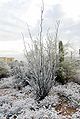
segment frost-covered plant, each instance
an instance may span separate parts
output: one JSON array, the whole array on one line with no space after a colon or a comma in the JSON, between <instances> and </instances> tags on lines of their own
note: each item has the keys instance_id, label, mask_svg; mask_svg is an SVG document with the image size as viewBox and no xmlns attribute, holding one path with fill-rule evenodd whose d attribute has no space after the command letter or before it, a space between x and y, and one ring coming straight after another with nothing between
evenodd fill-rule
<instances>
[{"instance_id":1,"label":"frost-covered plant","mask_svg":"<svg viewBox=\"0 0 80 119\"><path fill-rule=\"evenodd\" d=\"M74 59L70 59L69 56L65 57L66 52L65 54L64 49L64 47L62 41L60 41L59 44L59 58L58 65L56 73L56 81L57 81L63 84L67 82L68 81L70 81L70 79L73 79L76 73L75 67L76 69L75 64L75 60Z\"/></svg>"},{"instance_id":2,"label":"frost-covered plant","mask_svg":"<svg viewBox=\"0 0 80 119\"><path fill-rule=\"evenodd\" d=\"M17 84L21 83L22 85L23 82L26 83L26 74L27 76L26 71L26 64L24 62L20 61L20 62L16 60L16 61L13 62L9 64L9 65L11 69L11 75L15 77L16 81ZM25 83L24 85L26 85Z\"/></svg>"},{"instance_id":3,"label":"frost-covered plant","mask_svg":"<svg viewBox=\"0 0 80 119\"><path fill-rule=\"evenodd\" d=\"M22 70L21 63L19 61L15 61L9 64L11 68L11 75L15 75L15 78L20 78L21 80L23 75Z\"/></svg>"},{"instance_id":4,"label":"frost-covered plant","mask_svg":"<svg viewBox=\"0 0 80 119\"><path fill-rule=\"evenodd\" d=\"M46 43L45 43L43 35L43 29L42 25L43 21L43 17L44 5L41 10L41 15L40 30L39 37L35 40L33 40L33 38L29 28L29 27L28 25L28 30L31 41L31 44L29 45L30 51L27 51L26 45L25 42L24 35L22 34L23 39L24 43L25 50L25 54L27 61L28 74L27 77L29 80L31 85L34 89L36 93L36 98L37 100L41 100L45 98L48 94L54 82L55 78L56 61L56 51L55 46L56 48L56 43L58 32L59 23L57 23L57 27L56 32L55 39L51 38L49 33L46 39ZM32 43L32 47L30 47L31 45Z\"/></svg>"},{"instance_id":5,"label":"frost-covered plant","mask_svg":"<svg viewBox=\"0 0 80 119\"><path fill-rule=\"evenodd\" d=\"M64 76L64 80L66 80L63 82L67 82L71 80L71 81L75 79L76 70L75 61L73 60L68 59L67 61L67 59L65 60L64 61L62 64Z\"/></svg>"},{"instance_id":6,"label":"frost-covered plant","mask_svg":"<svg viewBox=\"0 0 80 119\"><path fill-rule=\"evenodd\" d=\"M36 99L39 100L44 99L45 96L47 96L51 88L54 81L54 68L53 63L51 59L48 58L50 58L45 50L45 53L43 48L41 52L41 49L39 49L43 46L38 46L38 44L36 48L34 43L34 50L31 50L31 52L27 52L26 59L27 57L28 67L27 65L28 70L27 75L26 75L31 84L31 85L34 89L36 92ZM49 55L51 55L50 53Z\"/></svg>"}]
</instances>

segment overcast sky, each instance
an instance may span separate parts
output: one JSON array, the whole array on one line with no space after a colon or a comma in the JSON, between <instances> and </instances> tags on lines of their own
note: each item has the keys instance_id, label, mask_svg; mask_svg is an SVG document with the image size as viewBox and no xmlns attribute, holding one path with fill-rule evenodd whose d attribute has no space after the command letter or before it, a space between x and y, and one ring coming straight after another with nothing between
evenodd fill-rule
<instances>
[{"instance_id":1,"label":"overcast sky","mask_svg":"<svg viewBox=\"0 0 80 119\"><path fill-rule=\"evenodd\" d=\"M21 34L22 31L25 37L25 40L28 40L29 36L27 30L26 22L27 22L31 29L32 35L35 36L36 36L39 31L40 15L41 4L41 0L0 0L0 56L18 56L23 53L24 48ZM72 41L72 46L76 49L80 48L80 0L44 0L44 20L43 24L44 28L44 32L46 32L46 30L48 27L52 29L54 29L54 28L56 21L56 20L60 19L61 21L59 35L59 39L65 41L63 42L67 42L69 39L71 43Z\"/></svg>"}]
</instances>

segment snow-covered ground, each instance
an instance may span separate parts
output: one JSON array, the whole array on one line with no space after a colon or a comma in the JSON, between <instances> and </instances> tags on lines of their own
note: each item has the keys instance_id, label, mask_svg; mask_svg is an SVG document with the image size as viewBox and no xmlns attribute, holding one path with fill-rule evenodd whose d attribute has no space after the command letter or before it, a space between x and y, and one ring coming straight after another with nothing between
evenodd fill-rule
<instances>
[{"instance_id":1,"label":"snow-covered ground","mask_svg":"<svg viewBox=\"0 0 80 119\"><path fill-rule=\"evenodd\" d=\"M70 82L64 85L61 85L57 84L54 86L52 88L48 96L44 97L46 98L39 102L38 103L35 99L35 95L34 91L29 85L23 88L21 89L23 90L14 89L13 87L14 82L14 78L12 77L8 77L10 78L5 78L0 81L0 119L80 119L80 85L79 85L76 83ZM64 112L62 111L65 110ZM70 110L70 114L69 112Z\"/></svg>"}]
</instances>

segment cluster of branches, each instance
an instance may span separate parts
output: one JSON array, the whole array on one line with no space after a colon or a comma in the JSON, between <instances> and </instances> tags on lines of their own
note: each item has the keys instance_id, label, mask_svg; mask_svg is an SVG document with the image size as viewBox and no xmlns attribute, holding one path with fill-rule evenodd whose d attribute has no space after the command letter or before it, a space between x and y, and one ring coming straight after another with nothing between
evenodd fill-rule
<instances>
[{"instance_id":1,"label":"cluster of branches","mask_svg":"<svg viewBox=\"0 0 80 119\"><path fill-rule=\"evenodd\" d=\"M45 96L47 96L55 80L55 76L57 60L57 43L58 31L60 22L58 20L56 30L55 37L54 39L52 38L49 32L48 32L44 43L43 38L44 40L43 33L43 19L44 7L44 3L41 8L41 15L40 30L39 37L35 40L34 41L28 25L26 26L28 26L28 30L30 38L32 42L32 47L28 47L30 48L30 50L28 53L26 46L25 39L23 33L22 34L25 50L25 54L27 61L28 71L27 78L31 83L31 84L34 89L36 93L36 99L39 100L44 99Z\"/></svg>"}]
</instances>

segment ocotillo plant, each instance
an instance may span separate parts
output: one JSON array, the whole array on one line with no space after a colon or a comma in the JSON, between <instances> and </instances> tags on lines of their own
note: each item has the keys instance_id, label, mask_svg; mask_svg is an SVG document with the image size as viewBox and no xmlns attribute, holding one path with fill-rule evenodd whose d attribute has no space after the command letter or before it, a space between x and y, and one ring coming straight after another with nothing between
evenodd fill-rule
<instances>
[{"instance_id":1,"label":"ocotillo plant","mask_svg":"<svg viewBox=\"0 0 80 119\"><path fill-rule=\"evenodd\" d=\"M46 39L44 39L43 28L43 17L44 7L44 3L41 8L41 15L40 26L40 30L39 35L35 41L34 40L32 36L28 25L29 38L30 36L31 44L29 46L30 51L28 51L28 50L25 43L24 35L22 34L23 41L25 50L25 54L27 61L27 72L28 70L27 77L28 81L29 79L30 84L33 88L35 90L36 98L37 101L40 100L44 99L48 94L50 90L53 85L55 80L56 64L56 59L57 59L56 57L57 51L54 49L58 49L56 47L57 43L58 31L59 27L59 23L57 23L55 31L55 39L54 39L50 37L50 33L48 32Z\"/></svg>"}]
</instances>

